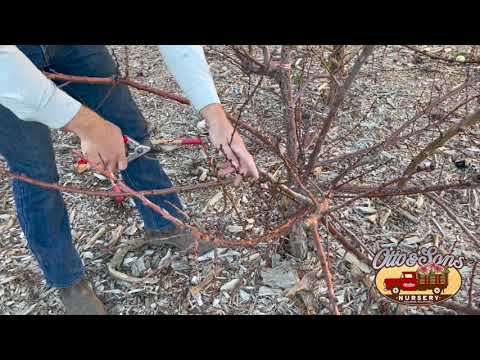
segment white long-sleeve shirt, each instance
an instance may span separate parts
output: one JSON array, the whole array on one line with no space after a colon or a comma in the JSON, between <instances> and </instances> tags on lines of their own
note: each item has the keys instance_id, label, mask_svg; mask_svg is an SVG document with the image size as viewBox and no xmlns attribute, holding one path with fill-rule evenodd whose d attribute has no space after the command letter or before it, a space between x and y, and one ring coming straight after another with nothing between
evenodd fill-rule
<instances>
[{"instance_id":1,"label":"white long-sleeve shirt","mask_svg":"<svg viewBox=\"0 0 480 360\"><path fill-rule=\"evenodd\" d=\"M61 128L73 118L80 108L81 104L58 87L50 80L14 45L0 45L0 104L7 108L22 120L40 122L52 128ZM169 70L174 76L178 84L197 111L210 104L220 103L205 57L204 52L201 46L185 45L160 45L159 48L162 56Z\"/></svg>"}]
</instances>

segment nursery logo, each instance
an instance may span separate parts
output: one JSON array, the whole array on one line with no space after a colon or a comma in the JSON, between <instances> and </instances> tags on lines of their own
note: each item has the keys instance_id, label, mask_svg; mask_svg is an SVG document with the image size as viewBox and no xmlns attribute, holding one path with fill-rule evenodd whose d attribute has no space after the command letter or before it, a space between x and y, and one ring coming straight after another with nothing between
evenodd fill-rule
<instances>
[{"instance_id":1,"label":"nursery logo","mask_svg":"<svg viewBox=\"0 0 480 360\"><path fill-rule=\"evenodd\" d=\"M428 305L444 301L456 295L462 285L462 279L459 271L464 265L465 258L451 255L442 255L437 248L433 247L423 248L418 252L406 253L398 250L384 249L378 252L373 259L373 267L377 272L375 280L375 284L379 292L384 296L397 303L415 305Z\"/></svg>"}]
</instances>

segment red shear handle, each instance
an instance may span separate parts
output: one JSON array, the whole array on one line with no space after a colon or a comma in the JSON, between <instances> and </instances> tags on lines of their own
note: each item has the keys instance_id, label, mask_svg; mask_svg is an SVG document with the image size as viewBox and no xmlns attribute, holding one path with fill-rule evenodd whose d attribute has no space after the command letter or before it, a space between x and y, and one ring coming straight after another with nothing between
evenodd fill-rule
<instances>
[{"instance_id":1,"label":"red shear handle","mask_svg":"<svg viewBox=\"0 0 480 360\"><path fill-rule=\"evenodd\" d=\"M198 138L185 138L187 139L182 139L182 144L185 145L202 145L203 143L202 139Z\"/></svg>"},{"instance_id":2,"label":"red shear handle","mask_svg":"<svg viewBox=\"0 0 480 360\"><path fill-rule=\"evenodd\" d=\"M123 140L126 145L128 142L129 141L128 136L124 135L123 136Z\"/></svg>"}]
</instances>

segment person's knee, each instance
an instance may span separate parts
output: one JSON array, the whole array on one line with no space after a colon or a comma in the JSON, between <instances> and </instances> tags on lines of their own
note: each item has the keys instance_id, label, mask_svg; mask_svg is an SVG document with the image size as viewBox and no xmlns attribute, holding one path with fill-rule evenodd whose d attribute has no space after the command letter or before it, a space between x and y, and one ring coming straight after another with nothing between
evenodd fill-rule
<instances>
[{"instance_id":1,"label":"person's knee","mask_svg":"<svg viewBox=\"0 0 480 360\"><path fill-rule=\"evenodd\" d=\"M126 170L121 174L125 176L125 180L130 183L130 185L138 190L148 190L169 188L173 186L172 182L161 166L158 160L144 156L130 162Z\"/></svg>"},{"instance_id":2,"label":"person's knee","mask_svg":"<svg viewBox=\"0 0 480 360\"><path fill-rule=\"evenodd\" d=\"M140 110L132 98L128 88L123 88L119 87L113 91L116 91L100 110L102 116L116 125L119 126L125 136L126 135L140 143L148 142L150 137L147 123Z\"/></svg>"}]
</instances>

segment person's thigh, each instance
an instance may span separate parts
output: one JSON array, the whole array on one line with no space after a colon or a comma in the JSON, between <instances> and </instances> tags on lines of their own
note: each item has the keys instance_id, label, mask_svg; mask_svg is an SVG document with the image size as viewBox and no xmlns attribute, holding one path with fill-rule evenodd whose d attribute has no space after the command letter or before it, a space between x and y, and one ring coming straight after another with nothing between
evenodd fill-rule
<instances>
[{"instance_id":1,"label":"person's thigh","mask_svg":"<svg viewBox=\"0 0 480 360\"><path fill-rule=\"evenodd\" d=\"M83 275L84 269L77 252L72 243L68 215L62 195L58 191L46 189L14 179L12 186L16 207L17 217L29 245L45 275L48 285L58 287L67 287L79 280ZM55 183L59 180L52 143L48 127L37 122L29 122L18 119L12 112L4 107L0 106L0 153L6 160L11 172L34 179L50 183Z\"/></svg>"},{"instance_id":2,"label":"person's thigh","mask_svg":"<svg viewBox=\"0 0 480 360\"><path fill-rule=\"evenodd\" d=\"M115 86L109 85L97 85L78 83L72 83L62 87L65 91L109 121L120 127L123 133L138 141L143 141L148 137L147 126L145 120L132 97L127 85L119 84ZM117 66L105 45L70 45L68 46L56 46L52 54L52 67L55 71L71 75L97 77L111 77L117 74Z\"/></svg>"},{"instance_id":3,"label":"person's thigh","mask_svg":"<svg viewBox=\"0 0 480 360\"><path fill-rule=\"evenodd\" d=\"M49 182L54 182L58 181L58 177L50 131L48 127L38 122L29 122L21 120L14 115L11 111L0 105L0 152L7 162L11 171L33 177L38 180Z\"/></svg>"},{"instance_id":4,"label":"person's thigh","mask_svg":"<svg viewBox=\"0 0 480 360\"><path fill-rule=\"evenodd\" d=\"M128 86L120 84L116 86L72 83L62 88L68 93L98 113L107 120L119 126L123 133L140 142L147 142L149 138L146 122L130 93ZM55 71L71 75L97 77L110 77L117 74L117 67L110 54L105 46L85 46L68 46L58 47L54 52L54 60L52 67ZM128 185L137 190L148 190L170 188L173 184L160 165L158 161L144 156L129 163L127 169L121 174ZM145 227L151 229L158 229L170 225L168 221L145 206L140 201L134 200L145 222ZM150 196L149 199L175 216L181 217L181 214L175 209L183 207L176 193L165 196Z\"/></svg>"}]
</instances>

